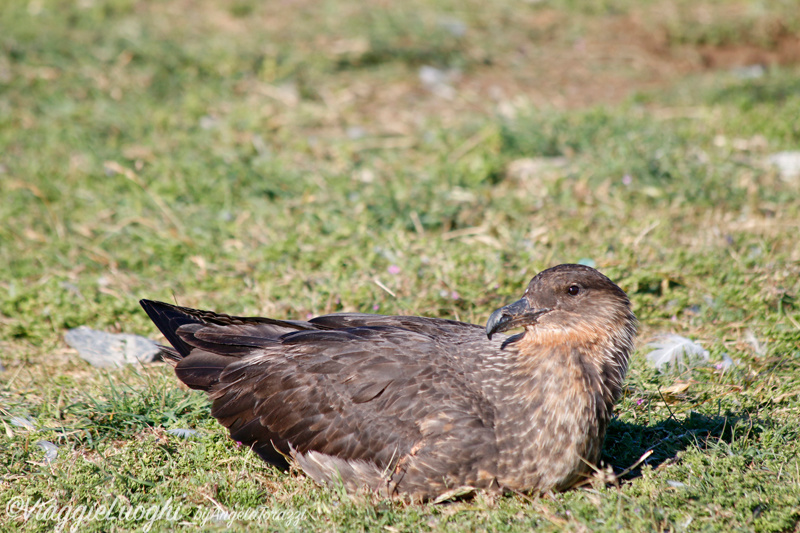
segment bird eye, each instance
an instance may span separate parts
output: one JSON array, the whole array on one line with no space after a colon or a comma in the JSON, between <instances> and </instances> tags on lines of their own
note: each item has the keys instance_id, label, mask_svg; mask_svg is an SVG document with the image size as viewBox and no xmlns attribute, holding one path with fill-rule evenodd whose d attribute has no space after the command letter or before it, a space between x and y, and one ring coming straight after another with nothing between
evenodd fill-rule
<instances>
[{"instance_id":1,"label":"bird eye","mask_svg":"<svg viewBox=\"0 0 800 533\"><path fill-rule=\"evenodd\" d=\"M580 287L576 285L573 285L569 287L567 291L569 295L574 296L580 293Z\"/></svg>"}]
</instances>

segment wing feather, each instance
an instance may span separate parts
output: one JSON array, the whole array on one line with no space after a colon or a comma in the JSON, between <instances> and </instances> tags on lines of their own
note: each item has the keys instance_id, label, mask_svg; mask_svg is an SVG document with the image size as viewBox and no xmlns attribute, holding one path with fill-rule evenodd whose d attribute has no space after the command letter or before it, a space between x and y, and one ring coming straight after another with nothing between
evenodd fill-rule
<instances>
[{"instance_id":1,"label":"wing feather","mask_svg":"<svg viewBox=\"0 0 800 533\"><path fill-rule=\"evenodd\" d=\"M372 463L381 471L391 472L396 468L459 468L443 465L463 460L439 450L435 442L463 442L464 437L452 432L455 425L476 430L468 438L487 447L494 446L494 409L473 380L469 366L470 356L459 350L457 339L465 335L481 340L486 338L481 327L446 320L354 314L326 315L304 323L233 317L150 302L143 304L160 329L175 327L166 337L183 357L175 369L179 377L191 387L207 390L212 401L212 415L230 430L231 437L253 448L263 459L284 466L286 456L325 458L329 456L353 464ZM416 463L408 458L435 449L435 455L420 457Z\"/></svg>"},{"instance_id":2,"label":"wing feather","mask_svg":"<svg viewBox=\"0 0 800 533\"><path fill-rule=\"evenodd\" d=\"M494 415L488 404L449 362L435 339L427 335L397 328L378 328L360 327L353 330L298 331L287 334L227 367L210 391L213 415L230 428L233 421L247 427L247 432L232 428L236 438L249 437L244 443L260 446L270 441L281 454L289 454L292 448L302 453L313 451L350 460L369 460L383 468L409 451L424 435L418 421L445 407L460 412L461 416L474 417L477 424L490 425ZM227 344L233 337L227 334L218 335L219 327L206 327L185 340L208 350L215 342L224 346L218 350L227 353ZM251 422L257 419L261 428Z\"/></svg>"}]
</instances>

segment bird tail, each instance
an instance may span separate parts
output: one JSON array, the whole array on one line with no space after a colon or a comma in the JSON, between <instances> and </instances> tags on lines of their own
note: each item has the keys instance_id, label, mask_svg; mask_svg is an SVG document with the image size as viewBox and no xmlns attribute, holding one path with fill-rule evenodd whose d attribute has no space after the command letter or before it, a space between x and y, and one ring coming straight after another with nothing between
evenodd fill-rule
<instances>
[{"instance_id":1,"label":"bird tail","mask_svg":"<svg viewBox=\"0 0 800 533\"><path fill-rule=\"evenodd\" d=\"M162 354L167 362L174 366L177 377L190 388L208 391L218 382L222 373L228 365L240 358L200 349L186 341L189 336L179 333L179 328L186 326L183 331L197 329L214 322L212 313L177 306L161 302L143 299L139 302L150 318L172 346L161 346Z\"/></svg>"},{"instance_id":2,"label":"bird tail","mask_svg":"<svg viewBox=\"0 0 800 533\"><path fill-rule=\"evenodd\" d=\"M178 328L187 324L203 324L202 320L191 314L191 310L161 302L143 299L139 302L153 322L173 347L161 346L163 354L174 365L191 353L192 347L182 339L177 333Z\"/></svg>"},{"instance_id":3,"label":"bird tail","mask_svg":"<svg viewBox=\"0 0 800 533\"><path fill-rule=\"evenodd\" d=\"M150 318L170 343L172 347L161 347L164 358L174 366L177 377L190 387L207 391L217 383L224 370L244 356L278 343L283 335L298 331L324 328L307 322L297 321L287 321L258 317L239 317L172 305L167 303L143 299L140 303Z\"/></svg>"}]
</instances>

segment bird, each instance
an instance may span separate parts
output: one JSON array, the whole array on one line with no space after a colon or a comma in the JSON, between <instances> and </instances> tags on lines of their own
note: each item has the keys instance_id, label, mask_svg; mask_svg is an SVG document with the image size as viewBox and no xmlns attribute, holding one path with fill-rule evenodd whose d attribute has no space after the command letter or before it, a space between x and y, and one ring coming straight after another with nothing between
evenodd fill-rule
<instances>
[{"instance_id":1,"label":"bird","mask_svg":"<svg viewBox=\"0 0 800 533\"><path fill-rule=\"evenodd\" d=\"M327 314L305 321L232 316L143 299L139 302L171 346L161 348L181 383L206 392L211 401L211 415L227 428L232 439L246 445L270 464L284 469L293 463L318 484L418 502L434 501L471 491L543 493L563 491L587 482L599 462L602 445L615 403L620 397L638 325L627 294L598 270L584 265L562 264L539 272L527 286L522 298L493 312L484 326L439 318L348 313Z\"/></svg>"}]
</instances>

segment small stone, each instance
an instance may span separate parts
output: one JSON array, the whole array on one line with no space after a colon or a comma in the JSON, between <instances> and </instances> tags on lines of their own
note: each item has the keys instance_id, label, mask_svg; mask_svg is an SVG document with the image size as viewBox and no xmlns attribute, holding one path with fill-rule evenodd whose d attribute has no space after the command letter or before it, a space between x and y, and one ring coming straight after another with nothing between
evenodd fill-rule
<instances>
[{"instance_id":1,"label":"small stone","mask_svg":"<svg viewBox=\"0 0 800 533\"><path fill-rule=\"evenodd\" d=\"M760 78L764 76L766 72L764 65L758 64L753 64L755 65L750 65L733 69L732 71L734 75L740 79L745 80L756 79Z\"/></svg>"},{"instance_id":2,"label":"small stone","mask_svg":"<svg viewBox=\"0 0 800 533\"><path fill-rule=\"evenodd\" d=\"M453 71L445 71L431 66L425 65L420 67L418 75L421 82L427 89L438 96L447 99L452 99L457 93L450 83L456 75Z\"/></svg>"},{"instance_id":3,"label":"small stone","mask_svg":"<svg viewBox=\"0 0 800 533\"><path fill-rule=\"evenodd\" d=\"M459 19L450 17L443 17L439 19L438 24L439 26L447 31L452 35L457 37L461 37L465 35L467 30L467 26L466 23Z\"/></svg>"},{"instance_id":4,"label":"small stone","mask_svg":"<svg viewBox=\"0 0 800 533\"><path fill-rule=\"evenodd\" d=\"M78 351L80 357L96 367L103 368L119 367L127 364L140 363L148 363L157 360L160 349L152 340L137 335L127 334L115 334L94 330L86 326L82 326L69 330L65 335L65 340L69 346Z\"/></svg>"},{"instance_id":5,"label":"small stone","mask_svg":"<svg viewBox=\"0 0 800 533\"><path fill-rule=\"evenodd\" d=\"M349 139L353 140L357 140L362 138L366 136L367 132L363 127L359 126L351 126L346 129L346 134Z\"/></svg>"},{"instance_id":6,"label":"small stone","mask_svg":"<svg viewBox=\"0 0 800 533\"><path fill-rule=\"evenodd\" d=\"M767 161L771 164L778 168L778 170L782 178L787 179L792 179L800 177L800 151L783 151L768 156Z\"/></svg>"}]
</instances>

